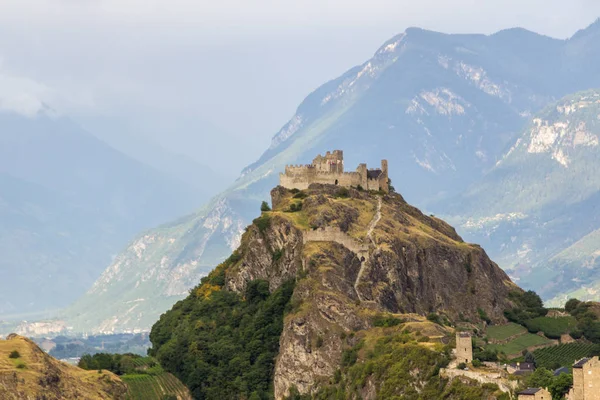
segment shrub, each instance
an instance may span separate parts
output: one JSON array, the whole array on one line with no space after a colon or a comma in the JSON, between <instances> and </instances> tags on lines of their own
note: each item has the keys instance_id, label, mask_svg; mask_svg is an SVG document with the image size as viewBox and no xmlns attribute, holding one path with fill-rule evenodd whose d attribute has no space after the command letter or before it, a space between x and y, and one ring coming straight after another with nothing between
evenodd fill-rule
<instances>
[{"instance_id":1,"label":"shrub","mask_svg":"<svg viewBox=\"0 0 600 400\"><path fill-rule=\"evenodd\" d=\"M359 191L364 191L364 188L360 185L359 185L355 188Z\"/></svg>"},{"instance_id":2,"label":"shrub","mask_svg":"<svg viewBox=\"0 0 600 400\"><path fill-rule=\"evenodd\" d=\"M433 322L439 325L443 325L443 321L441 317L437 314L432 312L427 315L427 319L432 322Z\"/></svg>"},{"instance_id":3,"label":"shrub","mask_svg":"<svg viewBox=\"0 0 600 400\"><path fill-rule=\"evenodd\" d=\"M272 210L266 201L263 201L260 208L261 212L267 212Z\"/></svg>"},{"instance_id":4,"label":"shrub","mask_svg":"<svg viewBox=\"0 0 600 400\"><path fill-rule=\"evenodd\" d=\"M20 354L17 350L13 350L9 355L9 358L14 359L20 358Z\"/></svg>"},{"instance_id":5,"label":"shrub","mask_svg":"<svg viewBox=\"0 0 600 400\"><path fill-rule=\"evenodd\" d=\"M26 367L26 365L24 363L20 362L16 365L16 368L21 369L27 368Z\"/></svg>"},{"instance_id":6,"label":"shrub","mask_svg":"<svg viewBox=\"0 0 600 400\"><path fill-rule=\"evenodd\" d=\"M322 336L318 336L316 342L316 346L317 348L321 348L323 346L324 340Z\"/></svg>"},{"instance_id":7,"label":"shrub","mask_svg":"<svg viewBox=\"0 0 600 400\"><path fill-rule=\"evenodd\" d=\"M263 214L261 217L257 218L253 221L261 233L263 233L270 227L271 223L271 217L267 214Z\"/></svg>"},{"instance_id":8,"label":"shrub","mask_svg":"<svg viewBox=\"0 0 600 400\"><path fill-rule=\"evenodd\" d=\"M307 197L308 196L305 192L301 191L299 191L293 195L293 198L298 199L303 199Z\"/></svg>"},{"instance_id":9,"label":"shrub","mask_svg":"<svg viewBox=\"0 0 600 400\"><path fill-rule=\"evenodd\" d=\"M341 187L336 191L335 196L337 198L348 198L350 195L349 190L345 187Z\"/></svg>"},{"instance_id":10,"label":"shrub","mask_svg":"<svg viewBox=\"0 0 600 400\"><path fill-rule=\"evenodd\" d=\"M297 212L302 210L302 202L296 202L298 203L293 203L290 205L289 212Z\"/></svg>"},{"instance_id":11,"label":"shrub","mask_svg":"<svg viewBox=\"0 0 600 400\"><path fill-rule=\"evenodd\" d=\"M490 319L484 309L478 308L478 312L479 318L489 324L491 323L491 319Z\"/></svg>"},{"instance_id":12,"label":"shrub","mask_svg":"<svg viewBox=\"0 0 600 400\"><path fill-rule=\"evenodd\" d=\"M472 363L473 367L477 368L482 366L483 364L480 360L476 359L473 359Z\"/></svg>"},{"instance_id":13,"label":"shrub","mask_svg":"<svg viewBox=\"0 0 600 400\"><path fill-rule=\"evenodd\" d=\"M383 316L379 315L374 317L372 321L374 326L377 327L391 327L396 326L406 321L403 320L395 317L389 316Z\"/></svg>"},{"instance_id":14,"label":"shrub","mask_svg":"<svg viewBox=\"0 0 600 400\"><path fill-rule=\"evenodd\" d=\"M273 261L274 262L275 262L282 258L284 251L283 249L279 249L274 252L272 257Z\"/></svg>"},{"instance_id":15,"label":"shrub","mask_svg":"<svg viewBox=\"0 0 600 400\"><path fill-rule=\"evenodd\" d=\"M467 366L464 362L462 362L457 365L457 369L459 369L463 370L468 367Z\"/></svg>"}]
</instances>

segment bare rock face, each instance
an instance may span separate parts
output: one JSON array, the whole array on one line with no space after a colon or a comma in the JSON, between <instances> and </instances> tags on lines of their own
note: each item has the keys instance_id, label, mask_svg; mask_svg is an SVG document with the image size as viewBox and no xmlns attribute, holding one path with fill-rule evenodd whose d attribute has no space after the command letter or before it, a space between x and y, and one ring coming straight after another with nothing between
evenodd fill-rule
<instances>
[{"instance_id":1,"label":"bare rock face","mask_svg":"<svg viewBox=\"0 0 600 400\"><path fill-rule=\"evenodd\" d=\"M279 187L273 190L273 211L264 213L247 230L238 253L239 259L226 271L225 288L243 293L248 283L255 279L268 280L272 291L289 279L297 280L292 302L292 311L285 318L274 376L275 398L284 398L293 386L301 393L313 393L321 383L328 382L341 364L343 350L353 345L354 333L372 327L373 316L381 313L422 314L436 313L452 321L464 319L477 320L484 314L496 323L504 320L503 311L511 306L507 296L510 291L519 289L479 246L464 243L452 227L437 218L425 216L417 209L408 205L399 194L382 195L352 189L341 194L335 186L315 185L300 194ZM339 230L331 241L306 239L320 236L305 233L326 227ZM352 252L346 244L351 241L369 245L369 257L365 259Z\"/></svg>"}]
</instances>

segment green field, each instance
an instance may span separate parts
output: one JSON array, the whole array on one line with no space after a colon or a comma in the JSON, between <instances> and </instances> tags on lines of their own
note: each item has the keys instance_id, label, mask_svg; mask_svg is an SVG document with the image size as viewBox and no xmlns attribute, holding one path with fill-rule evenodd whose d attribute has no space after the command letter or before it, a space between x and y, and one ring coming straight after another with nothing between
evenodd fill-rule
<instances>
[{"instance_id":1,"label":"green field","mask_svg":"<svg viewBox=\"0 0 600 400\"><path fill-rule=\"evenodd\" d=\"M169 395L172 395L182 399L192 399L186 387L175 377L167 372L158 375L142 374L134 374L124 375L120 378L128 385L127 400L161 400L165 398Z\"/></svg>"},{"instance_id":2,"label":"green field","mask_svg":"<svg viewBox=\"0 0 600 400\"><path fill-rule=\"evenodd\" d=\"M528 330L533 333L542 332L548 337L558 339L563 334L569 333L576 327L577 323L576 318L569 316L565 317L554 318L548 317L540 317L525 321Z\"/></svg>"},{"instance_id":3,"label":"green field","mask_svg":"<svg viewBox=\"0 0 600 400\"><path fill-rule=\"evenodd\" d=\"M512 336L522 333L526 333L527 331L523 326L513 323L507 323L509 324L495 326L491 326L487 328L487 337L490 339L500 340L504 340Z\"/></svg>"},{"instance_id":4,"label":"green field","mask_svg":"<svg viewBox=\"0 0 600 400\"><path fill-rule=\"evenodd\" d=\"M488 349L495 350L499 352L503 352L507 355L516 354L521 352L531 346L535 346L539 345L550 344L551 341L543 337L533 334L527 333L521 336L520 336L506 344L498 345L491 344L487 346Z\"/></svg>"},{"instance_id":5,"label":"green field","mask_svg":"<svg viewBox=\"0 0 600 400\"><path fill-rule=\"evenodd\" d=\"M550 369L554 369L559 367L570 367L576 361L582 358L600 354L600 345L584 343L568 343L536 350L533 352L538 367L544 367Z\"/></svg>"}]
</instances>

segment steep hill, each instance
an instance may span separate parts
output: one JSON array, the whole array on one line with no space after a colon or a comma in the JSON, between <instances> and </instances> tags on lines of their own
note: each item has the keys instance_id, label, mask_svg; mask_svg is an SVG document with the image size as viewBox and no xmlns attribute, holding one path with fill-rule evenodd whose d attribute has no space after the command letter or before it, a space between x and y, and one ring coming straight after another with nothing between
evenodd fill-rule
<instances>
[{"instance_id":1,"label":"steep hill","mask_svg":"<svg viewBox=\"0 0 600 400\"><path fill-rule=\"evenodd\" d=\"M67 305L87 290L112 258L133 235L191 210L198 201L205 199L199 193L145 165L133 160L90 135L67 119L41 113L33 118L7 113L0 113L0 220L0 247L2 254L0 261L0 319L16 314L39 313Z\"/></svg>"},{"instance_id":2,"label":"steep hill","mask_svg":"<svg viewBox=\"0 0 600 400\"><path fill-rule=\"evenodd\" d=\"M434 217L428 217L405 202L402 196L313 184L308 190L300 192L277 187L272 191L273 211L264 212L246 230L236 251L156 323L151 332L152 350L163 366L187 384L195 399L212 398L217 392L226 397L251 396L264 399L270 391L279 399L296 390L302 394L333 390L349 394L355 389L370 392L367 398L398 396L423 392L435 399L455 384L441 379L434 370L448 360L442 341L453 333L443 325L464 321L480 322L482 318L498 323L505 321L503 311L513 306L508 294L522 292L479 246L465 243L448 224ZM347 368L373 351L383 363L396 364L398 375L363 371L363 386L359 388L352 379L334 389L327 384L340 384L341 375L333 381L335 373L354 373ZM403 357L408 357L413 366L400 370ZM393 385L394 379L405 379L405 385ZM473 381L463 386L478 386Z\"/></svg>"},{"instance_id":3,"label":"steep hill","mask_svg":"<svg viewBox=\"0 0 600 400\"><path fill-rule=\"evenodd\" d=\"M109 372L87 371L58 361L49 356L30 340L19 336L14 335L5 340L0 340L0 397L4 400L39 399L56 400L82 398L93 400L125 399L127 388L125 384L115 375Z\"/></svg>"},{"instance_id":4,"label":"steep hill","mask_svg":"<svg viewBox=\"0 0 600 400\"><path fill-rule=\"evenodd\" d=\"M479 240L506 269L525 286L535 289L547 300L560 296L555 303L561 305L572 292L584 299L594 299L600 278L596 269L598 255L597 232L600 227L600 210L597 205L600 197L600 90L590 90L566 97L535 115L503 158L481 181L475 184L453 204L436 207L452 215L449 219L460 226L471 240Z\"/></svg>"},{"instance_id":5,"label":"steep hill","mask_svg":"<svg viewBox=\"0 0 600 400\"><path fill-rule=\"evenodd\" d=\"M77 329L94 330L122 330L145 325L138 316L156 312L141 305L135 309L136 315L127 314L126 302L147 297L145 288L123 291L120 285L125 276L144 276L145 282L156 282L156 286L189 288L190 277L207 273L216 260L223 260L238 244L243 228L252 218L261 201L267 198L285 164L304 163L318 153L329 149L344 148L347 166L363 162L376 165L382 157L390 159L390 175L396 177L394 184L412 202L422 207L441 203L466 189L497 163L514 142L515 137L532 115L557 99L571 93L600 85L600 63L593 62L600 49L599 42L594 40L598 26L594 25L567 40L557 40L520 29L505 30L492 35L450 35L412 28L384 43L371 59L318 88L304 100L288 123L274 136L271 145L258 161L247 167L235 183L201 211L136 239L105 272L92 289L66 313L67 318L77 317ZM84 306L101 302L104 296L112 301L106 312ZM159 295L167 304L168 291ZM437 212L446 212L442 206ZM142 245L143 255L137 249Z\"/></svg>"}]
</instances>

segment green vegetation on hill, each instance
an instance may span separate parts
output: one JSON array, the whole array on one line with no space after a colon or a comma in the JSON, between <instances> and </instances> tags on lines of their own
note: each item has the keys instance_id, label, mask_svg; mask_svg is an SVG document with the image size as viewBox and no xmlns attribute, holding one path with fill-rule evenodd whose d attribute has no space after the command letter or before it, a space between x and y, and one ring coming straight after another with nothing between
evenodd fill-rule
<instances>
[{"instance_id":1,"label":"green vegetation on hill","mask_svg":"<svg viewBox=\"0 0 600 400\"><path fill-rule=\"evenodd\" d=\"M108 370L120 376L121 380L126 383L128 388L126 399L131 400L161 400L173 398L176 399L190 399L191 397L188 390L183 383L170 373L165 372L153 357L144 357L133 354L120 354L99 353L92 355L86 354L81 359L78 365L81 368L87 370Z\"/></svg>"},{"instance_id":2,"label":"green vegetation on hill","mask_svg":"<svg viewBox=\"0 0 600 400\"><path fill-rule=\"evenodd\" d=\"M585 343L567 343L535 350L533 353L537 366L552 369L556 369L560 367L571 367L575 361L585 357L592 356L600 354L600 345Z\"/></svg>"},{"instance_id":3,"label":"green vegetation on hill","mask_svg":"<svg viewBox=\"0 0 600 400\"><path fill-rule=\"evenodd\" d=\"M476 385L462 379L448 381L439 376L440 369L446 367L450 359L449 347L438 344L434 347L420 345L416 336L406 331L400 333L368 338L368 343L362 342L345 352L354 356L343 358L349 360L335 373L331 384L322 387L314 397L294 395L287 398L291 400L312 399L336 399L360 398L367 385L375 384L377 388L377 399L412 399L416 400L443 399L479 400L483 398L496 399L509 399L508 394L502 394L496 385L490 384Z\"/></svg>"},{"instance_id":4,"label":"green vegetation on hill","mask_svg":"<svg viewBox=\"0 0 600 400\"><path fill-rule=\"evenodd\" d=\"M524 326L525 321L546 315L548 311L543 305L543 302L540 297L532 290L525 292L514 291L509 293L509 298L516 306L504 312L505 316L508 320Z\"/></svg>"},{"instance_id":5,"label":"green vegetation on hill","mask_svg":"<svg viewBox=\"0 0 600 400\"><path fill-rule=\"evenodd\" d=\"M510 323L503 325L497 325L488 327L486 333L488 338L501 341L513 336L526 333L526 329L522 326L518 324L514 323Z\"/></svg>"},{"instance_id":6,"label":"green vegetation on hill","mask_svg":"<svg viewBox=\"0 0 600 400\"><path fill-rule=\"evenodd\" d=\"M543 332L545 336L554 339L559 339L561 335L570 333L577 327L577 320L573 317L567 316L569 317L560 317L556 318L548 317L539 317L523 322L529 331L529 332L534 333Z\"/></svg>"},{"instance_id":7,"label":"green vegetation on hill","mask_svg":"<svg viewBox=\"0 0 600 400\"><path fill-rule=\"evenodd\" d=\"M159 321L153 326L150 338L153 344L150 354L157 357L163 367L184 382L196 399L237 398L268 399L273 395L272 383L275 359L279 349L279 340L283 327L283 317L294 288L294 281L286 283L270 294L268 282L260 280L250 282L243 297L234 292L222 290L216 284L227 263L217 269L185 299L177 303L172 310L162 315Z\"/></svg>"},{"instance_id":8,"label":"green vegetation on hill","mask_svg":"<svg viewBox=\"0 0 600 400\"><path fill-rule=\"evenodd\" d=\"M164 372L158 375L142 374L133 374L123 375L122 380L128 385L127 400L167 400L186 399L190 398L188 390L176 377L169 373Z\"/></svg>"},{"instance_id":9,"label":"green vegetation on hill","mask_svg":"<svg viewBox=\"0 0 600 400\"><path fill-rule=\"evenodd\" d=\"M520 353L528 348L532 346L546 345L552 342L546 338L534 334L526 333L505 344L497 345L491 344L487 346L488 349L504 353L507 355L512 355Z\"/></svg>"}]
</instances>

